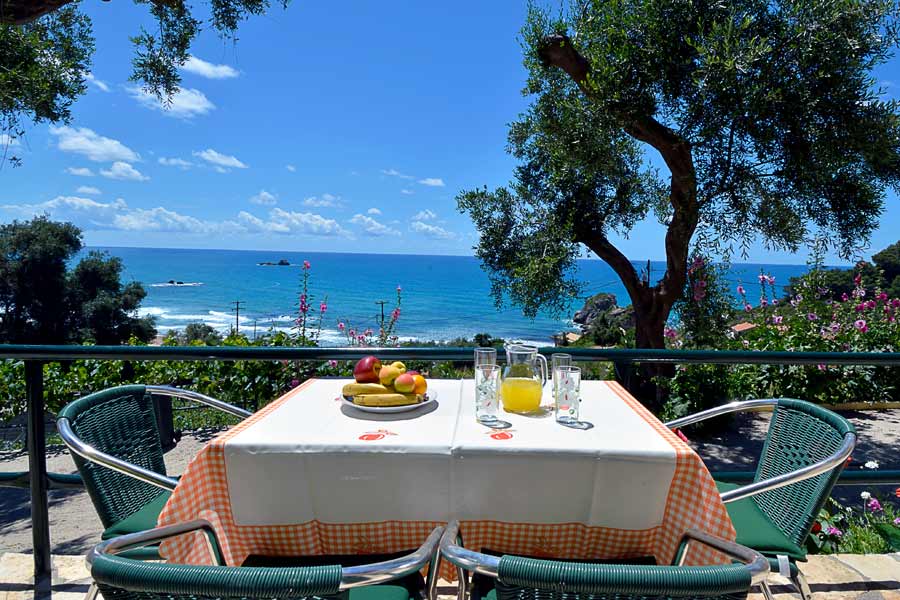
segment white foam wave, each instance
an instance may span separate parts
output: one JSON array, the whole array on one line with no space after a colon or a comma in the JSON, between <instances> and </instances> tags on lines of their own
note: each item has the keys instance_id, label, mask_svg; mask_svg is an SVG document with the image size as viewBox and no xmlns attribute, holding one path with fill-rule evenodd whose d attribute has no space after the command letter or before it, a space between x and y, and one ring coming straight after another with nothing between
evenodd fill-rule
<instances>
[{"instance_id":1,"label":"white foam wave","mask_svg":"<svg viewBox=\"0 0 900 600\"><path fill-rule=\"evenodd\" d=\"M162 282L156 283L149 284L150 287L154 287L158 288L165 287L196 287L204 285L202 282Z\"/></svg>"}]
</instances>

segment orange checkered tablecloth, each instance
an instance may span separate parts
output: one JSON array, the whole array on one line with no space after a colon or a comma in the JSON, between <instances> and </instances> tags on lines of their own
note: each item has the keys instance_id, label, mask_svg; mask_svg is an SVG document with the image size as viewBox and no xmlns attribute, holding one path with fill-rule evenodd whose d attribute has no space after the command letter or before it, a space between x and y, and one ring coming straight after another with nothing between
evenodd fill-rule
<instances>
[{"instance_id":1,"label":"orange checkered tablecloth","mask_svg":"<svg viewBox=\"0 0 900 600\"><path fill-rule=\"evenodd\" d=\"M729 540L735 539L735 532L711 476L699 456L618 384L614 382L583 382L603 386L603 393L622 401L673 450L675 463L659 522L650 528L624 529L574 522L522 523L461 518L461 531L467 547L522 555L579 559L595 558L604 559L654 556L660 565L672 562L686 529L696 528ZM336 523L315 519L294 523L244 525L236 522L230 495L225 453L227 443L292 402L308 401L303 395L318 380L309 380L209 442L189 464L178 485L159 517L159 526L201 518L210 521L215 529L227 564L240 565L249 555L288 556L389 553L413 549L419 546L434 527L444 525L444 521L387 519L370 522ZM196 533L165 541L160 551L170 562L208 565L210 558L207 546L201 535ZM687 564L710 564L724 561L725 557L698 544L691 544ZM456 574L445 564L444 577L450 579ZM609 481L606 486L628 485L622 481ZM449 405L457 398L440 398ZM460 420L469 418L461 408Z\"/></svg>"}]
</instances>

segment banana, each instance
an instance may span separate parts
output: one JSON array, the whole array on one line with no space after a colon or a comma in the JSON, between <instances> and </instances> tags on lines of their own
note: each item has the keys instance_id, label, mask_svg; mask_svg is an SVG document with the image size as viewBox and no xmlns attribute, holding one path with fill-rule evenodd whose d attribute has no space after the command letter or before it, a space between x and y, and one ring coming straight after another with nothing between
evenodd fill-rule
<instances>
[{"instance_id":1,"label":"banana","mask_svg":"<svg viewBox=\"0 0 900 600\"><path fill-rule=\"evenodd\" d=\"M343 386L342 393L345 396L354 396L364 394L384 394L393 392L394 391L380 384L374 383L349 383Z\"/></svg>"},{"instance_id":2,"label":"banana","mask_svg":"<svg viewBox=\"0 0 900 600\"><path fill-rule=\"evenodd\" d=\"M398 406L415 404L420 402L420 396L415 394L387 393L381 394L364 394L353 396L353 403L364 406Z\"/></svg>"}]
</instances>

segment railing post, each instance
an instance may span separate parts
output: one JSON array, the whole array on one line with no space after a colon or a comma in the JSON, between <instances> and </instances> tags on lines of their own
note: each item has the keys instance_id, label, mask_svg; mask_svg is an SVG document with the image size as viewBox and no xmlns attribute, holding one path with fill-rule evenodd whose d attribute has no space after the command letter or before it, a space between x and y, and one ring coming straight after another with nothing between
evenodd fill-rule
<instances>
[{"instance_id":1,"label":"railing post","mask_svg":"<svg viewBox=\"0 0 900 600\"><path fill-rule=\"evenodd\" d=\"M27 436L27 448L29 460L32 533L34 558L34 589L36 598L51 598L51 553L49 532L48 487L44 414L43 381L42 362L29 360L25 364L26 394L28 415Z\"/></svg>"}]
</instances>

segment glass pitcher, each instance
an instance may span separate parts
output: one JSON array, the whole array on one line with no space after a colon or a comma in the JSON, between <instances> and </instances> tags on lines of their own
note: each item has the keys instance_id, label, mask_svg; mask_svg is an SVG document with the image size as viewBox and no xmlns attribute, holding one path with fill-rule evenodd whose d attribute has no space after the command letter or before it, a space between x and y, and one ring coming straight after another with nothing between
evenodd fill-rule
<instances>
[{"instance_id":1,"label":"glass pitcher","mask_svg":"<svg viewBox=\"0 0 900 600\"><path fill-rule=\"evenodd\" d=\"M509 412L524 413L530 413L539 411L541 403L543 387L547 380L548 371L546 358L538 353L538 349L533 346L517 344L505 347L507 360L502 374L501 389L501 397L504 409Z\"/></svg>"}]
</instances>

